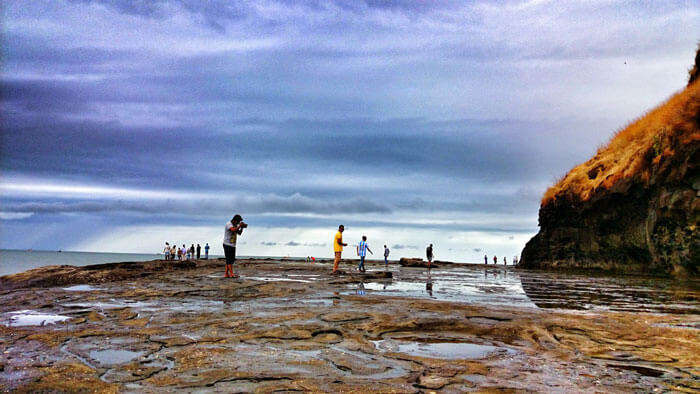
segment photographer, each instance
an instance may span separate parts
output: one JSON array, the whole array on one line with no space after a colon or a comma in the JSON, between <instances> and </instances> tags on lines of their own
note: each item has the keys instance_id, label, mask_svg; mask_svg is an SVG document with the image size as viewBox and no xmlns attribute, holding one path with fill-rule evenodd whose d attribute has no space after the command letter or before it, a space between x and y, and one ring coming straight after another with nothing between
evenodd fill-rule
<instances>
[{"instance_id":1,"label":"photographer","mask_svg":"<svg viewBox=\"0 0 700 394\"><path fill-rule=\"evenodd\" d=\"M239 277L233 272L233 266L235 262L236 244L238 235L241 235L243 231L247 226L247 224L243 222L242 217L237 213L230 221L226 223L223 244L224 251L226 262L226 270L225 277L230 278L235 278Z\"/></svg>"}]
</instances>

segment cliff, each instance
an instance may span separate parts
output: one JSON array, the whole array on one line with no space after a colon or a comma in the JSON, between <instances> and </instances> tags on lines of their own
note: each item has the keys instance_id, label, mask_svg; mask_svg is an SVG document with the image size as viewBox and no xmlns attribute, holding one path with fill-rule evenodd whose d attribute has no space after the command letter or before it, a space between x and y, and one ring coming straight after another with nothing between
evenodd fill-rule
<instances>
[{"instance_id":1,"label":"cliff","mask_svg":"<svg viewBox=\"0 0 700 394\"><path fill-rule=\"evenodd\" d=\"M546 192L539 211L539 233L528 242L522 252L520 266L526 268L543 268L588 269L619 272L687 276L697 276L699 272L700 244L698 233L700 178L698 167L700 160L700 83L697 79L700 57L700 47L687 86L664 103L621 130L588 161L574 168Z\"/></svg>"}]
</instances>

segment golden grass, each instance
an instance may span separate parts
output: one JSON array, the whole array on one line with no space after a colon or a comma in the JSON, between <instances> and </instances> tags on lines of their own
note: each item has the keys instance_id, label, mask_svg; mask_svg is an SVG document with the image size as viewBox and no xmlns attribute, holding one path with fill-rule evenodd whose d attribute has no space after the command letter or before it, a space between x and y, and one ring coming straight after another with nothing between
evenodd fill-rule
<instances>
[{"instance_id":1,"label":"golden grass","mask_svg":"<svg viewBox=\"0 0 700 394\"><path fill-rule=\"evenodd\" d=\"M606 145L599 148L595 156L586 162L575 167L554 185L547 190L542 201L543 206L560 199L587 201L598 192L609 190L623 180L633 180L648 183L655 171L667 160L674 156L683 145L700 141L700 132L698 128L700 109L700 81L695 81L662 104L617 132Z\"/></svg>"}]
</instances>

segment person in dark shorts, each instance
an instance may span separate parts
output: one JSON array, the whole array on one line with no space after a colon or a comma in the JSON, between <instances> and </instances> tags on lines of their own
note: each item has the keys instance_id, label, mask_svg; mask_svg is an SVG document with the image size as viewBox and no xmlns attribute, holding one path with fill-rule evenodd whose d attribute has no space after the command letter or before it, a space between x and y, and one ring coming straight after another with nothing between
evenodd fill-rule
<instances>
[{"instance_id":1,"label":"person in dark shorts","mask_svg":"<svg viewBox=\"0 0 700 394\"><path fill-rule=\"evenodd\" d=\"M430 268L433 258L433 244L431 244L427 247L426 251L426 255L428 262L428 268Z\"/></svg>"},{"instance_id":2,"label":"person in dark shorts","mask_svg":"<svg viewBox=\"0 0 700 394\"><path fill-rule=\"evenodd\" d=\"M199 244L197 244L196 249L196 259L200 259L201 249L201 245Z\"/></svg>"},{"instance_id":3,"label":"person in dark shorts","mask_svg":"<svg viewBox=\"0 0 700 394\"><path fill-rule=\"evenodd\" d=\"M225 277L232 278L238 277L234 272L233 267L235 260L237 237L242 234L243 230L247 225L239 214L236 214L230 221L226 223L223 243L223 247L226 261L226 270Z\"/></svg>"}]
</instances>

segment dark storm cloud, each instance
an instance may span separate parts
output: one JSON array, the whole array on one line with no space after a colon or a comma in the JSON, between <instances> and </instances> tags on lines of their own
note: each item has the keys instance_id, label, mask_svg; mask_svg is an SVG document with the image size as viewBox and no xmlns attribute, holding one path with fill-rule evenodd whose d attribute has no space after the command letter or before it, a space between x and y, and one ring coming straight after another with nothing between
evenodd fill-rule
<instances>
[{"instance_id":1,"label":"dark storm cloud","mask_svg":"<svg viewBox=\"0 0 700 394\"><path fill-rule=\"evenodd\" d=\"M349 199L337 202L314 199L298 194L289 196L263 195L245 197L214 199L166 200L162 201L132 201L112 200L105 201L17 202L6 202L3 206L3 211L25 213L84 213L125 211L132 212L157 213L167 214L172 212L181 215L195 215L204 213L208 216L221 216L229 213L233 206L238 210L251 213L331 213L336 212L359 213L389 213L391 208L363 199Z\"/></svg>"}]
</instances>

